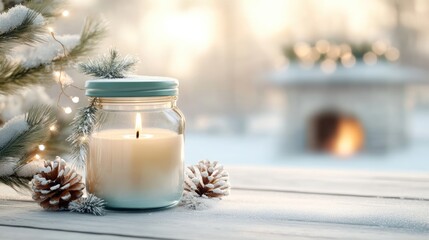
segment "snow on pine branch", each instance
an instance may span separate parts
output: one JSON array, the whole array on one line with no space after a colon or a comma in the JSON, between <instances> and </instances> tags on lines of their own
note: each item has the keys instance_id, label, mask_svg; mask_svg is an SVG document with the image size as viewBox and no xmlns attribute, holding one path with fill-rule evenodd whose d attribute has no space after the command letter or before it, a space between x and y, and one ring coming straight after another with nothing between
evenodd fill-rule
<instances>
[{"instance_id":1,"label":"snow on pine branch","mask_svg":"<svg viewBox=\"0 0 429 240\"><path fill-rule=\"evenodd\" d=\"M23 25L44 25L44 18L38 13L22 5L19 5L12 8L6 12L0 15L0 35L17 29L18 28Z\"/></svg>"},{"instance_id":2,"label":"snow on pine branch","mask_svg":"<svg viewBox=\"0 0 429 240\"><path fill-rule=\"evenodd\" d=\"M17 168L17 163L19 160L18 158L14 158L4 157L0 163L0 177L6 177L14 174L15 170L16 166Z\"/></svg>"},{"instance_id":3,"label":"snow on pine branch","mask_svg":"<svg viewBox=\"0 0 429 240\"><path fill-rule=\"evenodd\" d=\"M43 39L43 43L36 44L34 47L22 46L16 49L15 53L12 56L14 60L19 61L24 68L33 68L42 65L46 65L59 58L64 57L64 50L61 45L50 36ZM78 45L80 41L80 35L62 35L56 37L64 46L66 50L66 55L72 49Z\"/></svg>"},{"instance_id":4,"label":"snow on pine branch","mask_svg":"<svg viewBox=\"0 0 429 240\"><path fill-rule=\"evenodd\" d=\"M35 57L31 58L26 62L22 63L12 58L4 58L0 57L0 94L8 94L15 93L19 90L30 85L41 84L49 84L58 79L53 71L57 71L74 63L80 58L88 54L99 42L106 32L106 29L102 22L90 19L85 22L85 25L79 39L72 35L62 36L56 38L64 42L67 51L65 56L60 43L56 42L56 48L54 43L50 44L51 48L34 50ZM0 35L0 54L4 44ZM48 61L52 56L52 62ZM42 54L37 57L36 54ZM62 51L57 52L60 48ZM44 64L34 65L38 63ZM48 41L54 41L52 39Z\"/></svg>"},{"instance_id":5,"label":"snow on pine branch","mask_svg":"<svg viewBox=\"0 0 429 240\"><path fill-rule=\"evenodd\" d=\"M25 116L25 120L15 120L13 119L6 123L0 138L3 142L0 146L0 162L6 157L15 157L20 159L18 166L26 162L27 158L26 155L30 153L40 144L42 144L48 140L50 133L49 129L56 121L55 114L51 106L37 105L39 106L33 106ZM21 121L27 122L25 124Z\"/></svg>"},{"instance_id":6,"label":"snow on pine branch","mask_svg":"<svg viewBox=\"0 0 429 240\"><path fill-rule=\"evenodd\" d=\"M2 149L10 140L28 130L29 126L23 114L22 116L17 116L8 121L0 130L0 149Z\"/></svg>"},{"instance_id":7,"label":"snow on pine branch","mask_svg":"<svg viewBox=\"0 0 429 240\"><path fill-rule=\"evenodd\" d=\"M6 52L10 50L15 44L31 44L42 41L41 36L47 32L45 28L45 20L41 14L22 5L18 5L5 12L0 15L0 52Z\"/></svg>"},{"instance_id":8,"label":"snow on pine branch","mask_svg":"<svg viewBox=\"0 0 429 240\"><path fill-rule=\"evenodd\" d=\"M91 59L86 62L80 63L79 66L80 70L87 75L99 78L106 78L110 79L115 78L124 78L127 72L131 70L137 62L138 60L135 58L128 56L123 57L119 55L118 51L114 49L111 49L108 54L97 57L99 58Z\"/></svg>"}]
</instances>

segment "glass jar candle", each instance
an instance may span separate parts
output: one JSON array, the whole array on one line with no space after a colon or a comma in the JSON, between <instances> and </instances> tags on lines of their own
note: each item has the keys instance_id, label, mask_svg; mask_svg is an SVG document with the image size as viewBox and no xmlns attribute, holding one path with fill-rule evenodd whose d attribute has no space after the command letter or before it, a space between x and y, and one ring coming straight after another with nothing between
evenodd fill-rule
<instances>
[{"instance_id":1,"label":"glass jar candle","mask_svg":"<svg viewBox=\"0 0 429 240\"><path fill-rule=\"evenodd\" d=\"M185 121L183 115L176 105L178 94L178 83L177 79L158 77L132 77L120 79L108 79L90 80L86 82L86 95L98 98L100 111L97 127L90 139L86 170L86 184L88 192L104 199L110 208L138 209L157 208L173 206L179 202L183 191L183 183L184 133Z\"/></svg>"}]
</instances>

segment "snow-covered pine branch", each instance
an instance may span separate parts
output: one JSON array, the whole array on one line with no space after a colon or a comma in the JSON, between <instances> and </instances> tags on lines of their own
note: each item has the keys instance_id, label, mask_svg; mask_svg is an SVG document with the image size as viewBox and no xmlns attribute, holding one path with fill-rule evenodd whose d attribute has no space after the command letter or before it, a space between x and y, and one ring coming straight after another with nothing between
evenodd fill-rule
<instances>
[{"instance_id":1,"label":"snow-covered pine branch","mask_svg":"<svg viewBox=\"0 0 429 240\"><path fill-rule=\"evenodd\" d=\"M0 94L9 94L14 93L21 89L30 85L39 84L47 84L52 83L56 80L57 76L53 75L53 71L58 70L74 63L80 58L88 54L101 39L105 32L105 28L103 24L92 20L87 20L79 38L72 35L58 36L57 39L64 42L66 49L66 54L65 56L61 45L53 40L49 40L45 48L45 43L40 45L36 50L28 50L29 54L33 53L33 57L30 57L29 60L23 60L26 53L22 53L21 62L15 59L5 58L0 56Z\"/></svg>"},{"instance_id":2,"label":"snow-covered pine branch","mask_svg":"<svg viewBox=\"0 0 429 240\"><path fill-rule=\"evenodd\" d=\"M0 173L0 182L12 186L25 187L28 182L27 176L23 177L23 180L19 180L20 176L9 176L11 173L16 171L22 167L28 162L28 158L37 146L46 142L49 138L50 133L49 129L56 121L52 108L48 106L36 106L31 108L24 118L20 117L13 119L6 123L0 131L0 164L1 170L6 172ZM22 175L28 173L33 168L26 169L24 168ZM13 172L8 168L14 168Z\"/></svg>"},{"instance_id":3,"label":"snow-covered pine branch","mask_svg":"<svg viewBox=\"0 0 429 240\"><path fill-rule=\"evenodd\" d=\"M14 53L10 55L11 59L21 63L21 66L25 68L33 68L42 65L47 65L56 60L64 57L64 51L61 45L50 36L45 36L43 43L36 44L33 47L23 46L16 48ZM66 55L72 49L73 49L79 44L80 40L80 35L60 35L55 38L63 44L66 50Z\"/></svg>"},{"instance_id":4,"label":"snow-covered pine branch","mask_svg":"<svg viewBox=\"0 0 429 240\"><path fill-rule=\"evenodd\" d=\"M18 5L5 12L0 15L0 52L4 52L9 50L16 44L32 44L41 41L41 36L47 32L44 26L45 24L45 20L41 14L22 5Z\"/></svg>"},{"instance_id":5,"label":"snow-covered pine branch","mask_svg":"<svg viewBox=\"0 0 429 240\"><path fill-rule=\"evenodd\" d=\"M55 122L55 116L52 108L48 106L33 106L25 116L25 124L21 119L15 120L13 119L7 123L5 125L2 129L2 133L6 133L0 136L2 145L0 147L0 162L4 158L9 158L14 157L19 158L23 164L26 160L26 155L35 149L39 144L43 144L49 137L50 132L49 129ZM11 125L8 123L14 121Z\"/></svg>"},{"instance_id":6,"label":"snow-covered pine branch","mask_svg":"<svg viewBox=\"0 0 429 240\"><path fill-rule=\"evenodd\" d=\"M1 129L0 127L0 149L2 149L10 140L28 130L29 126L23 115L19 116L17 116L8 121ZM0 160L2 157L4 156L0 156Z\"/></svg>"}]
</instances>

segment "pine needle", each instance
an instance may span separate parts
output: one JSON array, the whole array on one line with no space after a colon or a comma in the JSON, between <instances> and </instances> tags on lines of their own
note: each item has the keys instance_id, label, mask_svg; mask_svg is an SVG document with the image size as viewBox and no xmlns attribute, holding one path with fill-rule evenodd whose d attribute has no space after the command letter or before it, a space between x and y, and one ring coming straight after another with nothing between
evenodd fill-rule
<instances>
[{"instance_id":1,"label":"pine needle","mask_svg":"<svg viewBox=\"0 0 429 240\"><path fill-rule=\"evenodd\" d=\"M41 106L31 108L25 118L29 127L27 130L9 140L0 150L1 161L6 161L11 158L18 158L17 167L18 168L24 165L30 155L29 153L33 152L39 144L42 144L49 139L50 130L49 129L55 122L55 117L52 108L48 106L43 105ZM30 179L25 177L14 176L4 176L0 177L0 182L9 186L16 190L19 188L28 188L28 183Z\"/></svg>"},{"instance_id":2,"label":"pine needle","mask_svg":"<svg viewBox=\"0 0 429 240\"><path fill-rule=\"evenodd\" d=\"M35 24L35 20L40 14L39 12L32 10L28 9L28 11L24 19L20 24L20 25L13 29L9 31L0 34L0 53L5 53L11 49L14 45L19 44L26 45L30 45L34 43L43 41L42 36L47 33L46 29L44 24Z\"/></svg>"},{"instance_id":3,"label":"pine needle","mask_svg":"<svg viewBox=\"0 0 429 240\"><path fill-rule=\"evenodd\" d=\"M38 12L44 16L42 17L48 18L46 19L51 20L53 18L60 17L62 13L60 10L66 5L66 1L62 0L46 0L38 1L30 0L26 0L23 4L29 8L34 10Z\"/></svg>"},{"instance_id":4,"label":"pine needle","mask_svg":"<svg viewBox=\"0 0 429 240\"><path fill-rule=\"evenodd\" d=\"M136 63L137 59L127 56L121 57L117 51L113 49L111 49L108 55L104 55L99 57L95 59L92 59L87 62L79 64L79 67L82 72L88 75L93 76L99 78L124 78L126 73L132 69Z\"/></svg>"},{"instance_id":5,"label":"pine needle","mask_svg":"<svg viewBox=\"0 0 429 240\"><path fill-rule=\"evenodd\" d=\"M67 139L71 144L71 157L72 165L77 168L82 169L85 165L86 156L88 151L89 138L93 131L96 125L97 117L97 107L98 99L93 97L89 106L81 108L74 118L71 124L72 128L72 133Z\"/></svg>"},{"instance_id":6,"label":"pine needle","mask_svg":"<svg viewBox=\"0 0 429 240\"><path fill-rule=\"evenodd\" d=\"M81 57L86 56L91 51L104 35L106 30L102 22L98 22L94 20L87 20L82 31L79 44L69 50L68 54L55 59L49 64L44 64L29 68L23 67L21 63L16 63L12 62L6 58L0 56L0 94L12 94L18 91L24 87L35 84L46 85L54 82L55 80L52 71L59 66L65 66L70 65L75 62Z\"/></svg>"},{"instance_id":7,"label":"pine needle","mask_svg":"<svg viewBox=\"0 0 429 240\"><path fill-rule=\"evenodd\" d=\"M98 99L93 97L89 106L80 109L74 118L71 124L72 126L72 134L67 139L67 141L71 142L72 147L71 152L71 158L73 165L78 168L83 168L86 163L86 157L88 152L89 138L96 126L97 120L97 109ZM123 78L128 71L132 68L137 61L136 59L127 56L125 57L121 57L116 50L110 50L109 54L97 58L93 60L89 60L88 62L79 64L79 66L82 72L88 75L100 78Z\"/></svg>"},{"instance_id":8,"label":"pine needle","mask_svg":"<svg viewBox=\"0 0 429 240\"><path fill-rule=\"evenodd\" d=\"M26 120L29 126L29 129L18 135L14 137L6 144L0 149L0 156L5 157L15 157L21 159L19 163L18 162L18 167L25 163L27 160L27 153L31 152L36 149L39 144L46 142L49 138L50 133L49 128L56 122L55 117L52 108L49 106L44 105L31 108L26 116Z\"/></svg>"},{"instance_id":9,"label":"pine needle","mask_svg":"<svg viewBox=\"0 0 429 240\"><path fill-rule=\"evenodd\" d=\"M88 55L91 51L100 41L106 35L107 29L105 22L99 19L98 20L91 18L87 18L84 25L81 35L79 44L72 49L69 50L67 57L67 61L75 61L80 57ZM62 61L62 59L59 59L55 62Z\"/></svg>"},{"instance_id":10,"label":"pine needle","mask_svg":"<svg viewBox=\"0 0 429 240\"><path fill-rule=\"evenodd\" d=\"M68 209L72 212L83 213L87 213L99 216L105 215L105 202L104 200L99 198L92 194L89 194L88 197L79 199L70 203Z\"/></svg>"},{"instance_id":11,"label":"pine needle","mask_svg":"<svg viewBox=\"0 0 429 240\"><path fill-rule=\"evenodd\" d=\"M12 188L16 191L18 191L21 189L25 189L29 190L30 188L28 183L30 182L31 178L26 178L15 176L0 176L0 183L4 184Z\"/></svg>"}]
</instances>

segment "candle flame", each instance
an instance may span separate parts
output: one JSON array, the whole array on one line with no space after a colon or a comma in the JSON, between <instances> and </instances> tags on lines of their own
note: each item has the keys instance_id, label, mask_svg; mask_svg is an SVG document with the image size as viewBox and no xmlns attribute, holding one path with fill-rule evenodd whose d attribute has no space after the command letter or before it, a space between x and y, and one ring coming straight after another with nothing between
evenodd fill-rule
<instances>
[{"instance_id":1,"label":"candle flame","mask_svg":"<svg viewBox=\"0 0 429 240\"><path fill-rule=\"evenodd\" d=\"M136 115L136 122L135 126L136 134L136 138L139 138L140 133L142 130L142 122L141 115L142 114L138 113Z\"/></svg>"}]
</instances>

